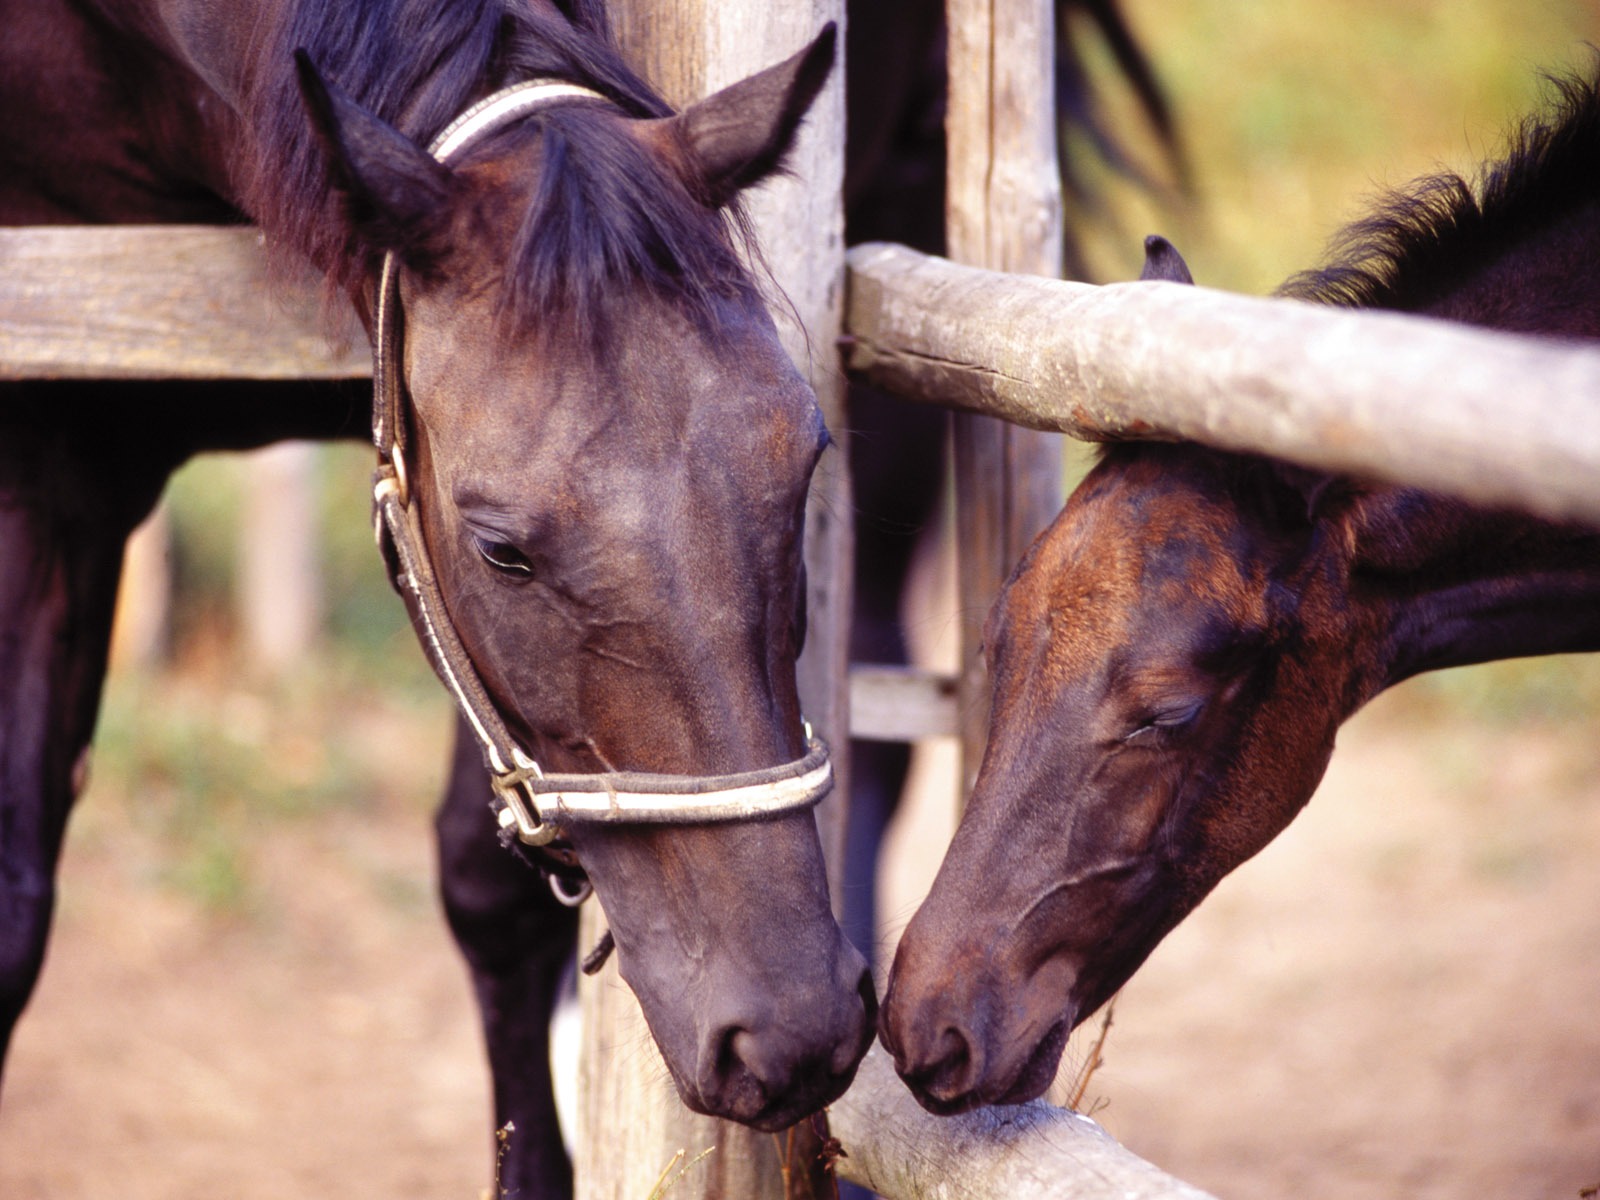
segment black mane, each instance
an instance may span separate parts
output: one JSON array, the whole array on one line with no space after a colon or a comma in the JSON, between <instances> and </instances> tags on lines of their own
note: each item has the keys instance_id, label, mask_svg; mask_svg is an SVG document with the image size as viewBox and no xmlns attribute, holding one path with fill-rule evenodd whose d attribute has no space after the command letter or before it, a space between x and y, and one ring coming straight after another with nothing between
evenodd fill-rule
<instances>
[{"instance_id":1,"label":"black mane","mask_svg":"<svg viewBox=\"0 0 1600 1200\"><path fill-rule=\"evenodd\" d=\"M1527 117L1506 156L1481 168L1475 185L1448 171L1382 196L1375 213L1346 227L1332 240L1330 264L1289 278L1278 290L1278 295L1337 305L1413 311L1428 308L1456 289L1476 267L1491 260L1523 238L1600 198L1600 84L1594 79L1550 78L1556 101L1548 114Z\"/></svg>"},{"instance_id":2,"label":"black mane","mask_svg":"<svg viewBox=\"0 0 1600 1200\"><path fill-rule=\"evenodd\" d=\"M322 73L361 105L423 146L482 94L533 76L559 77L593 88L634 118L668 116L672 110L622 59L599 0L560 0L562 14L504 0L364 0L354 5L288 0L279 27L263 41L247 104L255 157L242 170L246 209L279 248L307 257L328 275L330 286L343 292L376 275L377 253L354 242L321 150L311 133L292 69L293 50L304 47ZM706 210L609 121L593 119L593 110L565 106L534 115L527 124L542 131L546 169L526 214L506 276L501 308L520 329L557 315L592 328L611 285L621 278L638 278L665 295L680 299L704 323L712 323L711 297L752 292L754 285L733 246L748 235L740 210L730 205L726 220Z\"/></svg>"}]
</instances>

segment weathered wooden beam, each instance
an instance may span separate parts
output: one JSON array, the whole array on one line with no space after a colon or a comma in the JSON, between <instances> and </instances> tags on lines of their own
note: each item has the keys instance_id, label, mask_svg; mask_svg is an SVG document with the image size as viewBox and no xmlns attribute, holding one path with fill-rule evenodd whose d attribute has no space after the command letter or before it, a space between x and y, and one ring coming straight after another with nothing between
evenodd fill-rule
<instances>
[{"instance_id":1,"label":"weathered wooden beam","mask_svg":"<svg viewBox=\"0 0 1600 1200\"><path fill-rule=\"evenodd\" d=\"M165 378L212 379L354 378L370 374L370 349L358 330L341 349L330 347L315 284L297 285L269 278L256 229L183 226L0 227L0 379L56 379Z\"/></svg>"},{"instance_id":2,"label":"weathered wooden beam","mask_svg":"<svg viewBox=\"0 0 1600 1200\"><path fill-rule=\"evenodd\" d=\"M1165 283L1128 283L1099 287L981 271L891 245L875 243L849 252L847 369L896 394L1087 439L1182 438L1456 494L1475 502L1518 506L1550 517L1600 520L1600 347L1474 329L1410 315L1341 309Z\"/></svg>"},{"instance_id":3,"label":"weathered wooden beam","mask_svg":"<svg viewBox=\"0 0 1600 1200\"><path fill-rule=\"evenodd\" d=\"M948 35L947 177L946 240L951 260L1001 271L1057 277L1062 259L1062 205L1056 153L1054 4L1049 0L946 0ZM1058 438L978 416L957 413L952 428L961 681L962 763L959 796L965 795L976 776L988 732L989 682L979 652L983 620L1015 562L1060 508L1061 452Z\"/></svg>"},{"instance_id":4,"label":"weathered wooden beam","mask_svg":"<svg viewBox=\"0 0 1600 1200\"><path fill-rule=\"evenodd\" d=\"M961 728L957 676L920 668L857 664L850 669L850 733L853 738L886 741L911 741L930 736L959 735Z\"/></svg>"},{"instance_id":5,"label":"weathered wooden beam","mask_svg":"<svg viewBox=\"0 0 1600 1200\"><path fill-rule=\"evenodd\" d=\"M829 1127L847 1155L835 1163L839 1177L897 1200L1049 1200L1069 1196L1077 1200L1209 1200L1208 1194L1171 1177L1125 1149L1091 1119L1041 1102L981 1109L953 1117L935 1117L920 1108L894 1072L883 1049L875 1046L864 1060L849 1092L829 1108Z\"/></svg>"},{"instance_id":6,"label":"weathered wooden beam","mask_svg":"<svg viewBox=\"0 0 1600 1200\"><path fill-rule=\"evenodd\" d=\"M580 1200L636 1200L656 1193L680 1200L716 1197L781 1200L785 1193L778 1138L688 1112L678 1101L631 993L616 976L614 963L579 986L586 1017L579 1092L583 1127L575 1156L575 1191ZM809 112L782 177L754 189L746 198L766 266L783 292L770 307L787 349L811 382L831 427L841 427L844 383L832 360L815 352L832 345L842 319L843 89L838 69ZM626 54L679 108L802 49L831 20L842 20L843 0L789 0L775 4L730 4L717 0L616 0L608 8ZM798 675L801 700L809 718L831 743L839 785L818 810L819 829L829 861L840 861L848 783L848 626L851 603L851 498L842 455L828 455L813 482L807 512L808 636ZM593 932L597 915L591 903L581 921ZM681 1149L685 1156L663 1180L660 1175Z\"/></svg>"}]
</instances>

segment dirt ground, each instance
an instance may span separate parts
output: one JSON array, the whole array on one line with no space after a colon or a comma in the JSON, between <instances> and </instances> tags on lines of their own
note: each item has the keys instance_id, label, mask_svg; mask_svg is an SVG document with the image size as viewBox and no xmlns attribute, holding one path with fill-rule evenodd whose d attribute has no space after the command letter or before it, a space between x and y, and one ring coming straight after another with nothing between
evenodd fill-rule
<instances>
[{"instance_id":1,"label":"dirt ground","mask_svg":"<svg viewBox=\"0 0 1600 1200\"><path fill-rule=\"evenodd\" d=\"M1141 1155L1225 1199L1574 1200L1600 1176L1600 743L1587 723L1484 724L1419 716L1403 696L1385 697L1347 727L1325 787L1290 831L1227 882L1159 951L1119 1000L1103 1066L1088 1087L1100 1121ZM426 808L413 798L372 813L342 812L266 826L250 849L258 900L247 913L220 916L164 880L162 849L120 802L89 794L69 846L56 937L43 983L18 1032L0 1111L0 1196L10 1200L282 1200L286 1197L479 1197L490 1177L485 1073L464 975L434 909Z\"/></svg>"}]
</instances>

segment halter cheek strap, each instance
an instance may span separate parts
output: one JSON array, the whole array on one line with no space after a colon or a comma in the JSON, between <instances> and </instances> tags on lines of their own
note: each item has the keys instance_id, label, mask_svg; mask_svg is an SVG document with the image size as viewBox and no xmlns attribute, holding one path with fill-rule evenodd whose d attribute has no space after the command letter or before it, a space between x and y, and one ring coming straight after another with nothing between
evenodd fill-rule
<instances>
[{"instance_id":1,"label":"halter cheek strap","mask_svg":"<svg viewBox=\"0 0 1600 1200\"><path fill-rule=\"evenodd\" d=\"M546 847L575 823L701 823L752 820L814 806L832 789L832 770L827 747L806 728L806 754L799 759L764 770L717 776L682 776L628 772L546 775L511 735L452 625L426 546L408 475L402 347L404 331L395 255L389 253L383 263L375 306L373 435L379 461L374 478L374 531L393 584L402 596L428 658L480 745L494 792L493 806L503 837L530 847ZM435 139L428 151L444 164L479 139L535 109L563 99L605 99L588 88L560 80L536 80L512 86L469 108Z\"/></svg>"}]
</instances>

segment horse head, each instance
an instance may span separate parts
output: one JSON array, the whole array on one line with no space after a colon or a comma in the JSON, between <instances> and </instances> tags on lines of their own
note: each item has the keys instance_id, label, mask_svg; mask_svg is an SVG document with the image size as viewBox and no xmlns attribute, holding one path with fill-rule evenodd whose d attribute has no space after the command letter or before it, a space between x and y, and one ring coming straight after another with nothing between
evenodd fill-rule
<instances>
[{"instance_id":1,"label":"horse head","mask_svg":"<svg viewBox=\"0 0 1600 1200\"><path fill-rule=\"evenodd\" d=\"M1331 755L1336 727L1375 686L1362 620L1349 604L1349 541L1339 532L1344 500L1325 476L1189 444L1129 443L1110 446L1008 580L989 619L984 643L994 690L989 740L975 788L931 892L899 943L881 1020L883 1038L922 1104L939 1113L1032 1098L1049 1086L1071 1029L1112 997L1158 943L1228 872L1266 845L1309 799ZM1188 282L1181 260L1164 243L1152 248L1148 277Z\"/></svg>"},{"instance_id":2,"label":"horse head","mask_svg":"<svg viewBox=\"0 0 1600 1200\"><path fill-rule=\"evenodd\" d=\"M449 621L504 727L544 772L726 777L794 761L806 750L794 672L803 632L802 522L809 477L829 440L815 396L787 357L735 242L726 211L740 191L774 172L832 65L832 29L805 51L672 117L639 117L600 95L556 85L559 96L449 152L429 153L343 96L301 62L303 95L343 190L353 236L391 256L404 323L399 369L408 398L398 484L416 513ZM863 961L834 924L816 826L809 812L789 811L762 821L657 825L576 822L561 828L606 909L618 957L685 1101L693 1108L770 1129L791 1123L842 1093L871 1037L873 997Z\"/></svg>"}]
</instances>

